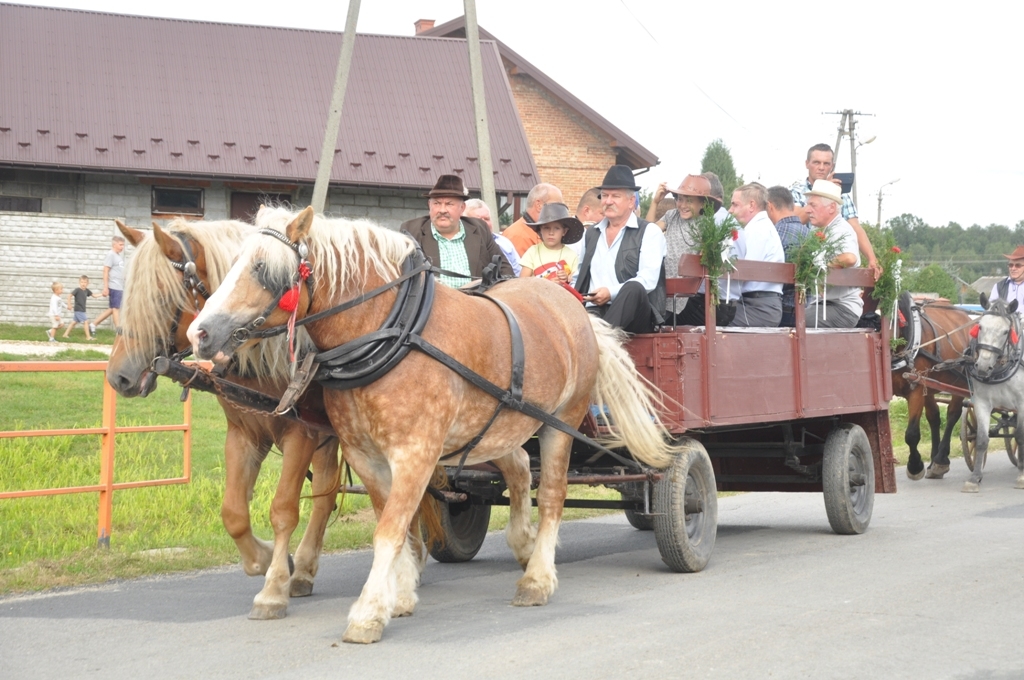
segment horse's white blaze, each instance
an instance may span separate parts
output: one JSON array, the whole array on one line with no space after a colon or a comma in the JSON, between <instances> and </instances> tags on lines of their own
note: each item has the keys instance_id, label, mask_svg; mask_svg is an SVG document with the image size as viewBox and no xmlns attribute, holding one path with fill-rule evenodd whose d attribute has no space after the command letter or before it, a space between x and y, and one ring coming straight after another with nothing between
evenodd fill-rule
<instances>
[{"instance_id":1,"label":"horse's white blaze","mask_svg":"<svg viewBox=\"0 0 1024 680\"><path fill-rule=\"evenodd\" d=\"M238 283L243 267L240 260L230 270L220 285L206 302L202 311L194 319L187 332L187 336L193 347L193 352L198 355L199 344L198 333L199 325L208 318L218 313L226 300L230 297Z\"/></svg>"}]
</instances>

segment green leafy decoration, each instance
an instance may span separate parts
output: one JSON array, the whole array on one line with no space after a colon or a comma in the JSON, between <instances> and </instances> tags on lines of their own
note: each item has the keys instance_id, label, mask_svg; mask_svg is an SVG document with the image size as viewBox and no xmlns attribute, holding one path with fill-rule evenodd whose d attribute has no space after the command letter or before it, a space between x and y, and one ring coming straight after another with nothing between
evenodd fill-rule
<instances>
[{"instance_id":1,"label":"green leafy decoration","mask_svg":"<svg viewBox=\"0 0 1024 680\"><path fill-rule=\"evenodd\" d=\"M799 239L787 252L787 261L795 265L795 286L797 294L797 303L801 305L806 304L807 291L814 291L816 285L823 286L828 267L842 252L842 236L826 228L813 229ZM823 264L826 271L822 271Z\"/></svg>"},{"instance_id":2,"label":"green leafy decoration","mask_svg":"<svg viewBox=\"0 0 1024 680\"><path fill-rule=\"evenodd\" d=\"M903 255L901 249L897 246L891 233L883 233L875 249L878 262L883 271L876 283L871 296L878 301L878 312L884 317L891 317L897 299L902 291L903 269Z\"/></svg>"},{"instance_id":3,"label":"green leafy decoration","mask_svg":"<svg viewBox=\"0 0 1024 680\"><path fill-rule=\"evenodd\" d=\"M710 296L713 305L719 304L719 290L717 282L726 272L735 269L733 262L736 258L734 250L728 259L723 258L724 242L728 239L734 242L738 239L741 226L730 214L720 225L716 222L713 206L709 203L707 208L695 219L691 220L688 226L688 236L690 242L700 255L700 262L707 272L709 279L716 283L707 287L706 294Z\"/></svg>"}]
</instances>

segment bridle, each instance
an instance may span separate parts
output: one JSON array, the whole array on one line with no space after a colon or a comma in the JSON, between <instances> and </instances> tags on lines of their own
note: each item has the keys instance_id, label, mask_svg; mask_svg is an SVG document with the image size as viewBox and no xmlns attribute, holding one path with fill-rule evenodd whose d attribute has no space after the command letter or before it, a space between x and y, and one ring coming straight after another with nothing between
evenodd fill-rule
<instances>
[{"instance_id":1,"label":"bridle","mask_svg":"<svg viewBox=\"0 0 1024 680\"><path fill-rule=\"evenodd\" d=\"M997 384L1009 380L1019 369L1024 351L1021 346L1021 325L1019 315L1015 312L1004 312L1002 305L997 311L991 306L981 316L978 321L970 330L971 342L970 352L976 358L981 350L989 351L996 355L997 368L988 376L983 378L979 376L973 363L969 367L970 378L988 384ZM1010 325L1003 345L999 347L979 342L980 320L986 316L990 316L1006 319Z\"/></svg>"}]
</instances>

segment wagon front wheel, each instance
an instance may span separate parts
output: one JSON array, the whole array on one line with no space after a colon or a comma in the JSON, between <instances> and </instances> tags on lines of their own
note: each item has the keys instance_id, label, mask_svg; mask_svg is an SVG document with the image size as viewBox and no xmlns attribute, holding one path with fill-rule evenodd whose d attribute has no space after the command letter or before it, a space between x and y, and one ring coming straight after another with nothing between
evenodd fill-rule
<instances>
[{"instance_id":1,"label":"wagon front wheel","mask_svg":"<svg viewBox=\"0 0 1024 680\"><path fill-rule=\"evenodd\" d=\"M446 563L466 562L474 558L481 547L487 534L491 510L491 505L466 503L439 503L440 524L443 530L443 539L432 542L429 548L430 555L439 562Z\"/></svg>"},{"instance_id":2,"label":"wagon front wheel","mask_svg":"<svg viewBox=\"0 0 1024 680\"><path fill-rule=\"evenodd\" d=\"M875 486L874 464L870 444L864 430L856 424L844 423L829 433L825 443L822 467L822 478L825 506L830 525L837 534L861 534L866 530L872 515Z\"/></svg>"},{"instance_id":3,"label":"wagon front wheel","mask_svg":"<svg viewBox=\"0 0 1024 680\"><path fill-rule=\"evenodd\" d=\"M653 525L656 541L663 560L669 567L678 572L699 572L706 566L712 554L717 534L717 488L710 458L702 445L694 439L686 438L681 443L681 452L656 483L653 492Z\"/></svg>"},{"instance_id":4,"label":"wagon front wheel","mask_svg":"<svg viewBox=\"0 0 1024 680\"><path fill-rule=\"evenodd\" d=\"M969 470L973 472L975 456L977 426L973 408L970 404L965 404L963 408L963 414L960 429L960 436L962 453L965 463Z\"/></svg>"}]
</instances>

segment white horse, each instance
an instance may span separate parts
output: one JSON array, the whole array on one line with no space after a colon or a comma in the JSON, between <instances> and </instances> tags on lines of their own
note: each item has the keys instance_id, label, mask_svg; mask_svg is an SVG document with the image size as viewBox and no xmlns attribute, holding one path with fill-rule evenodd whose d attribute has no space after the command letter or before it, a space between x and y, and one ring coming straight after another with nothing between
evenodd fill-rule
<instances>
[{"instance_id":1,"label":"white horse","mask_svg":"<svg viewBox=\"0 0 1024 680\"><path fill-rule=\"evenodd\" d=\"M1024 452L1024 373L1020 370L1022 361L1021 328L1020 319L1017 313L1018 301L1008 303L1000 299L989 302L983 293L981 301L986 310L971 333L976 337L976 357L971 377L972 402L977 424L975 468L961 490L966 493L975 493L979 491L989 440L988 425L993 408L1000 407L1016 410L1015 437L1019 452ZM1024 455L1018 455L1018 475L1015 488L1024 490Z\"/></svg>"}]
</instances>

